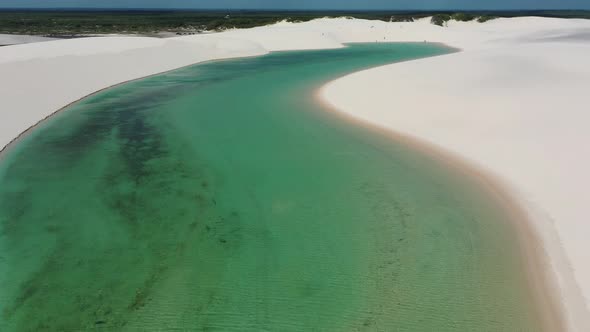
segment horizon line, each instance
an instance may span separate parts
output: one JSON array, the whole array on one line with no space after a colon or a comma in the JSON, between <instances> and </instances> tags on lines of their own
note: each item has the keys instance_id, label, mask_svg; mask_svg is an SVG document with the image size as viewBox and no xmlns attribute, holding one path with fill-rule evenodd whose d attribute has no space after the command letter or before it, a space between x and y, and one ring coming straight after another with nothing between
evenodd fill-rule
<instances>
[{"instance_id":1,"label":"horizon line","mask_svg":"<svg viewBox=\"0 0 590 332\"><path fill-rule=\"evenodd\" d=\"M52 11L59 10L83 10L94 11L98 10L115 11L145 11L149 10L160 11L263 11L286 12L324 12L328 11L337 12L373 12L384 11L407 12L438 12L461 11L466 12L489 11L503 12L524 11L590 11L590 9L574 8L538 8L534 9L528 8L512 9L504 8L490 9L492 8L470 9L451 8L449 9L436 8L428 9L398 9L392 8L370 9L335 9L329 8L303 9L267 8L202 8L180 7L175 8L153 7L62 7L0 7L0 11L5 10L48 10Z\"/></svg>"}]
</instances>

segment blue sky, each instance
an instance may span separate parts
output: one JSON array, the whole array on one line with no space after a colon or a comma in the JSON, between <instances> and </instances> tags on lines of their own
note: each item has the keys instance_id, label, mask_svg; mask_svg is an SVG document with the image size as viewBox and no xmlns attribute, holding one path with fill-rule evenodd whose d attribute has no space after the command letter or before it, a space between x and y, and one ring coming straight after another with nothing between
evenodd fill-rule
<instances>
[{"instance_id":1,"label":"blue sky","mask_svg":"<svg viewBox=\"0 0 590 332\"><path fill-rule=\"evenodd\" d=\"M0 8L61 8L65 7L86 8L207 8L240 9L367 9L590 9L590 0L0 0Z\"/></svg>"}]
</instances>

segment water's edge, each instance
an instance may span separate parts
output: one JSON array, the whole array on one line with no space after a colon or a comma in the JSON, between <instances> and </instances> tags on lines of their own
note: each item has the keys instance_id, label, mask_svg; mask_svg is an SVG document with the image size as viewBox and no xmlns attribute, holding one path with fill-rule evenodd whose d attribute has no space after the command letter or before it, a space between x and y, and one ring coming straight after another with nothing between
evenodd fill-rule
<instances>
[{"instance_id":1,"label":"water's edge","mask_svg":"<svg viewBox=\"0 0 590 332\"><path fill-rule=\"evenodd\" d=\"M376 135L383 136L416 152L430 157L446 167L447 172L454 175L458 178L464 178L471 184L477 187L485 197L503 207L510 219L507 224L516 235L519 241L519 254L527 264L525 271L535 297L535 304L540 315L544 320L542 325L549 331L565 331L571 329L570 323L565 317L568 308L562 300L562 290L558 280L559 272L553 270L551 257L545 247L541 227L533 219L525 203L514 191L511 186L490 171L471 162L464 157L432 142L396 130L358 117L351 113L342 111L325 99L322 92L325 87L345 76L354 75L352 72L335 79L317 88L314 97L317 103L333 116L353 125L362 127ZM443 44L439 44L452 50L450 53L435 56L449 56L463 50ZM574 281L573 272L564 279ZM567 258L561 254L560 258L567 264ZM563 250L558 242L558 249Z\"/></svg>"},{"instance_id":2,"label":"water's edge","mask_svg":"<svg viewBox=\"0 0 590 332\"><path fill-rule=\"evenodd\" d=\"M127 84L161 75L163 75L194 66L213 62L236 59L241 59L254 58L274 52L269 52L267 53L244 56L239 56L221 57L209 60L199 61L175 68L142 76L106 86L93 92L83 96L63 106L47 115L29 127L14 138L7 144L0 149L0 162L10 148L18 143L18 141L24 137L33 130L42 125L50 119L71 107L77 104L83 100L97 95L108 90Z\"/></svg>"},{"instance_id":3,"label":"water's edge","mask_svg":"<svg viewBox=\"0 0 590 332\"><path fill-rule=\"evenodd\" d=\"M362 126L380 135L385 135L399 144L403 145L420 154L425 154L446 166L449 173L454 174L459 178L468 178L468 182L476 184L483 195L493 200L500 206L505 207L505 212L511 216L512 229L520 240L519 248L524 261L529 263L526 269L527 276L530 280L535 295L539 295L535 300L540 316L546 319L542 324L549 330L563 330L563 309L560 304L555 283L547 269L548 265L541 241L531 222L512 194L510 190L493 176L471 164L466 160L430 143L421 141L419 138L411 137L378 127L347 115L322 102L316 94L316 100L322 104L322 108L332 115L350 122L356 126ZM124 84L203 63L199 62L187 66L130 80L106 87L67 105L52 113L23 132L0 150L0 161L7 151L33 130L79 101L107 90ZM235 58L225 58L206 61L211 62Z\"/></svg>"}]
</instances>

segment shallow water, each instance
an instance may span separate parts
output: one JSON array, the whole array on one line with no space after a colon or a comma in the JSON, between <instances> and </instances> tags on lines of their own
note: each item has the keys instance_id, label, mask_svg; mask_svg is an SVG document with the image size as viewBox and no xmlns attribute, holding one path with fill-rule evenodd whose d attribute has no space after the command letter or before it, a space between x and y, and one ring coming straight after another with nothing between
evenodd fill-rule
<instances>
[{"instance_id":1,"label":"shallow water","mask_svg":"<svg viewBox=\"0 0 590 332\"><path fill-rule=\"evenodd\" d=\"M360 44L336 50L273 53L262 57L205 63L116 87L83 100L39 126L6 153L0 164L0 331L154 330L317 331L458 331L539 330L537 313L530 300L517 245L503 213L465 180L457 178L436 162L382 136L339 119L313 103L312 92L324 82L365 67L445 53L450 51L434 44Z\"/></svg>"}]
</instances>

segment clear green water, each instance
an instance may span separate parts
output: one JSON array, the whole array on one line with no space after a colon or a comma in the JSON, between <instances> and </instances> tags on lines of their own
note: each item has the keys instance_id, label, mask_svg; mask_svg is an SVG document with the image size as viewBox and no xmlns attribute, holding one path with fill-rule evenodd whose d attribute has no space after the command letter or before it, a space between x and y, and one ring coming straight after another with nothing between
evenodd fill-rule
<instances>
[{"instance_id":1,"label":"clear green water","mask_svg":"<svg viewBox=\"0 0 590 332\"><path fill-rule=\"evenodd\" d=\"M538 318L523 273L518 248L501 210L489 203L465 180L454 176L436 162L382 136L342 121L313 102L312 92L324 82L353 71L380 64L446 53L446 49L430 44L361 44L338 50L275 53L263 57L207 63L119 86L84 99L34 130L6 153L0 163L0 331L75 331L92 329L134 331L196 330L247 331L538 331Z\"/></svg>"}]
</instances>

